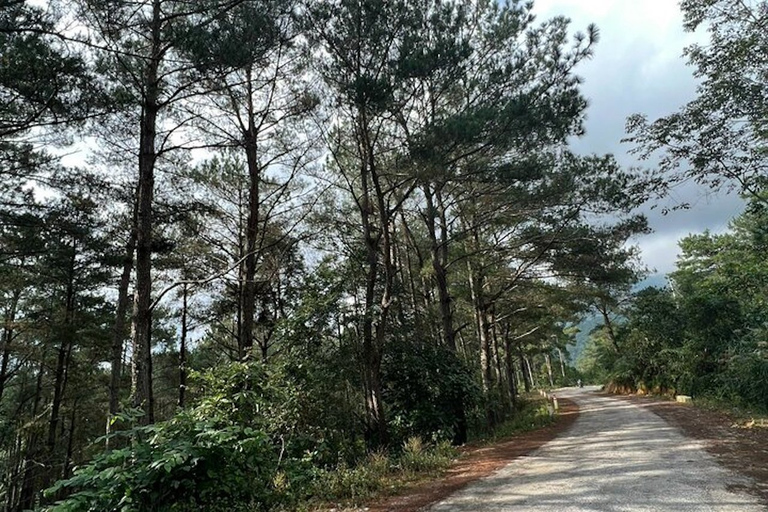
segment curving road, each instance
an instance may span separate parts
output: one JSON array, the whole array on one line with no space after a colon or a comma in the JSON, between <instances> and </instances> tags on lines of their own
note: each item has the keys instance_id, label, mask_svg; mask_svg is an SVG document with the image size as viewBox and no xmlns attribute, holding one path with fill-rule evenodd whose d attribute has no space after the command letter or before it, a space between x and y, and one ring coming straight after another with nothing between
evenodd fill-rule
<instances>
[{"instance_id":1,"label":"curving road","mask_svg":"<svg viewBox=\"0 0 768 512\"><path fill-rule=\"evenodd\" d=\"M688 438L653 413L627 402L595 394L589 388L579 389L569 388L558 391L557 395L570 398L580 405L580 415L571 429L529 456L515 460L494 475L479 481L428 509L433 512L525 511L540 512L763 512L768 509L752 496L737 490L750 482L719 466L703 449L699 443Z\"/></svg>"}]
</instances>

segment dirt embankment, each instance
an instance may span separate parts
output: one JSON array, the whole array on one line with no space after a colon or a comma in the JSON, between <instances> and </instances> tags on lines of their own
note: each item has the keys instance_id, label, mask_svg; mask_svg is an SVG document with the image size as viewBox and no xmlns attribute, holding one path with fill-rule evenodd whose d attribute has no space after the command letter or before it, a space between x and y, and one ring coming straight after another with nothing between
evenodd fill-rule
<instances>
[{"instance_id":1,"label":"dirt embankment","mask_svg":"<svg viewBox=\"0 0 768 512\"><path fill-rule=\"evenodd\" d=\"M556 423L542 429L522 434L503 442L487 446L469 446L463 449L462 457L438 480L426 481L396 496L389 497L372 504L366 509L370 512L414 512L443 499L473 482L489 475L500 469L516 458L529 454L569 428L578 417L578 406L570 400L560 399L560 411Z\"/></svg>"}]
</instances>

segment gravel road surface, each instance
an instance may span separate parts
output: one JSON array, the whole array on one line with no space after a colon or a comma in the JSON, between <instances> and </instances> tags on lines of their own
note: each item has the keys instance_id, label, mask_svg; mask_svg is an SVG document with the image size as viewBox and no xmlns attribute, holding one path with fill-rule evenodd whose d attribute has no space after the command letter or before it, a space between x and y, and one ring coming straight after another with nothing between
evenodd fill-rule
<instances>
[{"instance_id":1,"label":"gravel road surface","mask_svg":"<svg viewBox=\"0 0 768 512\"><path fill-rule=\"evenodd\" d=\"M720 466L706 453L698 442L687 438L655 414L627 402L595 394L591 388L576 389L571 388L558 391L557 396L568 397L580 405L580 416L571 429L528 456L515 460L492 476L479 481L428 509L433 512L523 511L539 512L755 512L768 510L758 499L741 491L749 482Z\"/></svg>"}]
</instances>

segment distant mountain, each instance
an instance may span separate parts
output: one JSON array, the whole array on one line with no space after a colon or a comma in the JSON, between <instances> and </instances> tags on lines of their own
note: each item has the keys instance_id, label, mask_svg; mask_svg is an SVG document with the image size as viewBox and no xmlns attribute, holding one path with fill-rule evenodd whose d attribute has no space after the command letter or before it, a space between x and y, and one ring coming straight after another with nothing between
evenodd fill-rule
<instances>
[{"instance_id":1,"label":"distant mountain","mask_svg":"<svg viewBox=\"0 0 768 512\"><path fill-rule=\"evenodd\" d=\"M571 363L575 364L579 356L586 346L590 332L603 322L599 315L592 313L585 316L577 326L579 331L575 336L575 344L568 347Z\"/></svg>"},{"instance_id":2,"label":"distant mountain","mask_svg":"<svg viewBox=\"0 0 768 512\"><path fill-rule=\"evenodd\" d=\"M574 364L585 347L590 333L594 329L603 323L601 316L596 313L588 313L577 326L580 332L575 335L575 344L569 346L569 352L571 363ZM650 276L638 283L632 288L634 292L650 287L665 288L668 284L667 278L665 274L656 273Z\"/></svg>"}]
</instances>

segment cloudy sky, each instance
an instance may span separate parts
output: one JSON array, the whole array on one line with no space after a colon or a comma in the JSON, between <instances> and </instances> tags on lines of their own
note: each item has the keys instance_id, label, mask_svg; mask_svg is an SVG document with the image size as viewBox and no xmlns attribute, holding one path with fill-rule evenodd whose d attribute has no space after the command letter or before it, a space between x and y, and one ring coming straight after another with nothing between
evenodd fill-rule
<instances>
[{"instance_id":1,"label":"cloudy sky","mask_svg":"<svg viewBox=\"0 0 768 512\"><path fill-rule=\"evenodd\" d=\"M706 41L706 33L687 34L682 28L682 15L675 0L535 0L535 9L540 21L555 15L563 15L571 19L573 31L584 30L589 23L595 23L600 31L600 40L593 59L580 67L577 72L586 80L582 90L590 102L587 124L587 135L573 145L579 152L611 153L626 166L649 165L628 154L629 146L620 142L625 135L624 125L627 117L634 113L644 113L652 119L671 113L695 96L696 83L682 55L684 47L696 41ZM727 228L728 220L742 211L742 202L737 196L715 195L705 189L692 185L678 190L660 206L669 206L683 202L692 203L692 209L662 215L658 209L646 209L654 234L637 240L646 265L661 274L674 270L678 240L685 235L705 230L722 231Z\"/></svg>"}]
</instances>

